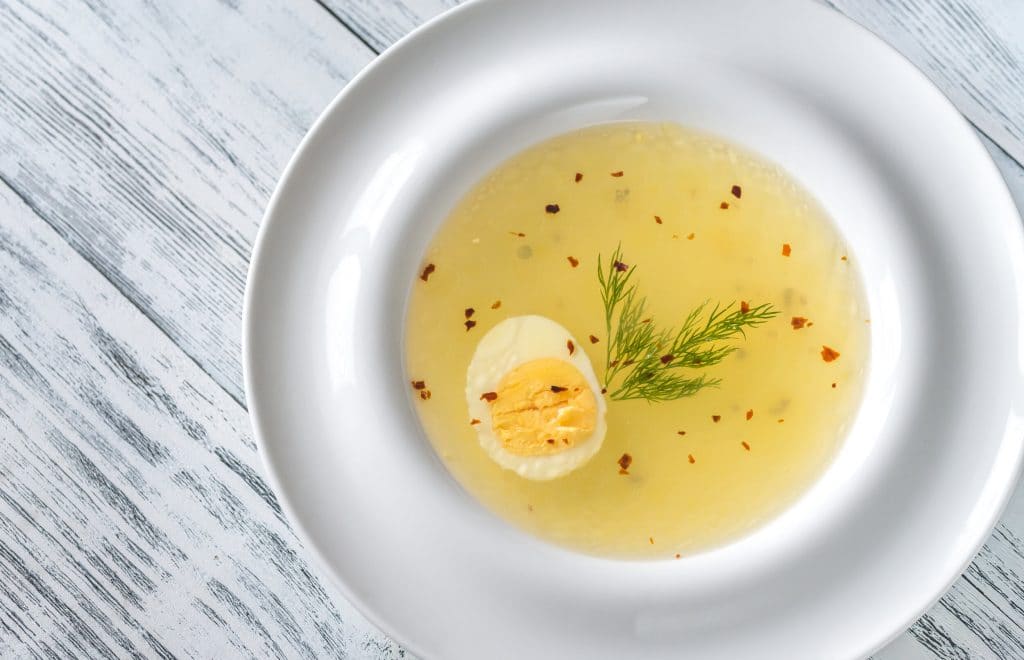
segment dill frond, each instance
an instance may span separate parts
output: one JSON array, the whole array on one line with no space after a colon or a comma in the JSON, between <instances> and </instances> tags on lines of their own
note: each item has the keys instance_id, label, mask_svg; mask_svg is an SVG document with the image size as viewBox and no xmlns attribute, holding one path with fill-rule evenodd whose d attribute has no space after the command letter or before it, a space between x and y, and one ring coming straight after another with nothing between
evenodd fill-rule
<instances>
[{"instance_id":1,"label":"dill frond","mask_svg":"<svg viewBox=\"0 0 1024 660\"><path fill-rule=\"evenodd\" d=\"M630 282L637 266L626 266L620 245L614 250L607 265L599 254L597 267L606 325L606 368L603 384L612 400L642 399L651 402L667 401L694 395L705 388L719 386L720 379L699 375L688 375L684 370L703 369L718 364L737 349L728 341L745 337L745 329L758 327L779 314L769 303L753 306L744 311L732 303L724 306L706 301L691 311L678 330L658 327L652 318L645 316L646 298L639 296L636 285Z\"/></svg>"}]
</instances>

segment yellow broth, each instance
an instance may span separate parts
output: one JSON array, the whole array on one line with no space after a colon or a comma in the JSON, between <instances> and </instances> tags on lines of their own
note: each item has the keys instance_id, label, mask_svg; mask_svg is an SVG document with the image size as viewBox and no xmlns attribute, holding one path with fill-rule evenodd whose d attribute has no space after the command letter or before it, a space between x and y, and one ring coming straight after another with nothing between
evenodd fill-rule
<instances>
[{"instance_id":1,"label":"yellow broth","mask_svg":"<svg viewBox=\"0 0 1024 660\"><path fill-rule=\"evenodd\" d=\"M807 490L829 464L855 415L867 367L869 346L866 305L853 255L819 204L779 166L727 142L671 124L619 123L591 127L547 140L511 158L479 182L452 211L425 252L422 267L433 264L433 272L413 284L407 311L406 362L410 380L422 380L431 397L410 389L425 432L448 468L465 489L502 518L546 540L589 554L621 558L673 558L721 545L764 524ZM602 380L606 364L604 315L596 274L598 254L608 257L619 243L656 324L675 327L701 302L773 304L781 314L738 341L739 349L721 364L700 371L723 380L720 387L670 402L609 401L608 432L599 454L575 472L548 482L529 481L499 467L482 451L466 410L466 371L477 341L496 323L511 316L539 313L572 331ZM633 458L627 475L620 474L619 458L626 452ZM475 327L465 328L465 308L474 308ZM830 363L821 356L825 345L841 354ZM794 330L793 317L805 318L809 325Z\"/></svg>"}]
</instances>

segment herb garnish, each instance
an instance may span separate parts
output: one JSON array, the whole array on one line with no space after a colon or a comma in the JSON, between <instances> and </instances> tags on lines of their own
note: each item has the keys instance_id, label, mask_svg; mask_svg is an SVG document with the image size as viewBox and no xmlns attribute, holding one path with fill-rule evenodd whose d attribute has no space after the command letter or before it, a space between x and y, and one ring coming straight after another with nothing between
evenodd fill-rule
<instances>
[{"instance_id":1,"label":"herb garnish","mask_svg":"<svg viewBox=\"0 0 1024 660\"><path fill-rule=\"evenodd\" d=\"M770 304L762 304L740 311L733 302L725 306L716 303L708 312L709 301L705 301L690 312L679 329L659 328L645 313L646 298L639 296L636 285L629 283L637 267L624 264L621 244L612 254L606 268L599 254L597 271L605 313L607 339L607 364L603 384L612 400L644 399L650 402L668 401L693 395L705 388L719 386L720 379L705 376L687 377L680 370L699 369L715 365L736 350L736 346L723 343L738 337L745 337L745 329L759 326L779 314Z\"/></svg>"}]
</instances>

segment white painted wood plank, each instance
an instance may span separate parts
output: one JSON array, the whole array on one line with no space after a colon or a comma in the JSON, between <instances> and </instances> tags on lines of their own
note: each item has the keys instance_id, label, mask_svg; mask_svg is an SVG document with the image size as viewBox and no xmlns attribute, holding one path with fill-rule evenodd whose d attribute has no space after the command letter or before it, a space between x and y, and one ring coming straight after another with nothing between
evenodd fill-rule
<instances>
[{"instance_id":1,"label":"white painted wood plank","mask_svg":"<svg viewBox=\"0 0 1024 660\"><path fill-rule=\"evenodd\" d=\"M292 152L321 109L373 54L321 7L310 1L281 3L271 0L143 2L51 0L0 2L0 177L240 402L242 398L239 357L241 305L250 249L269 194Z\"/></svg>"},{"instance_id":2,"label":"white painted wood plank","mask_svg":"<svg viewBox=\"0 0 1024 660\"><path fill-rule=\"evenodd\" d=\"M245 411L237 403L24 204L12 190L0 184L0 657L348 657L401 658L403 651L374 629L311 567L261 474Z\"/></svg>"},{"instance_id":3,"label":"white painted wood plank","mask_svg":"<svg viewBox=\"0 0 1024 660\"><path fill-rule=\"evenodd\" d=\"M954 103L965 116L1020 163L1024 163L1024 2L1017 0L818 0L835 8L879 35L921 69ZM428 19L457 4L459 0L320 0L366 42L379 52Z\"/></svg>"}]
</instances>

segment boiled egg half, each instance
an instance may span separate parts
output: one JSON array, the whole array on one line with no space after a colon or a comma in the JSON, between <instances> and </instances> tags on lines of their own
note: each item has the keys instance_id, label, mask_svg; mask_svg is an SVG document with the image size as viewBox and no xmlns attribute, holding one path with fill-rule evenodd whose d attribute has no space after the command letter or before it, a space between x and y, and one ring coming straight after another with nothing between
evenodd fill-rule
<instances>
[{"instance_id":1,"label":"boiled egg half","mask_svg":"<svg viewBox=\"0 0 1024 660\"><path fill-rule=\"evenodd\" d=\"M562 476L582 466L599 451L606 433L606 403L592 366L583 348L563 326L543 316L529 315L509 318L494 326L478 343L467 371L466 396L470 415L483 450L499 465L531 480L548 480Z\"/></svg>"}]
</instances>

